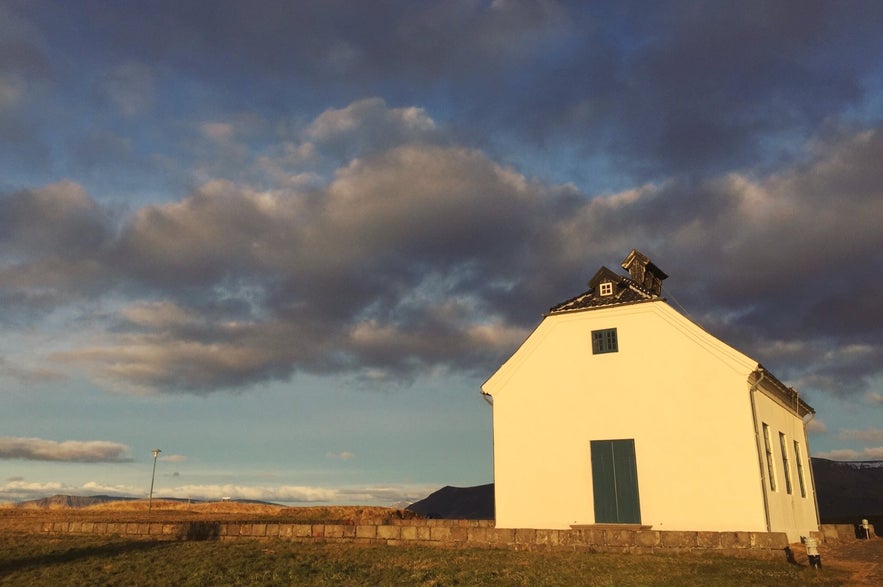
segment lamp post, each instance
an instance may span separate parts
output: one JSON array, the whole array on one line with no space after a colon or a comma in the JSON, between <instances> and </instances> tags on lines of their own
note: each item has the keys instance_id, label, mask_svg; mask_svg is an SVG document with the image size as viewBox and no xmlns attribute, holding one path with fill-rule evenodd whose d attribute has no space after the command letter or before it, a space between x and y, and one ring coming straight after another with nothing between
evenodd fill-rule
<instances>
[{"instance_id":1,"label":"lamp post","mask_svg":"<svg viewBox=\"0 0 883 587\"><path fill-rule=\"evenodd\" d=\"M149 497L149 501L148 512L152 511L152 500L154 484L155 476L156 464L158 455L161 451L160 449L156 448L152 450L153 458L154 456L153 469Z\"/></svg>"}]
</instances>

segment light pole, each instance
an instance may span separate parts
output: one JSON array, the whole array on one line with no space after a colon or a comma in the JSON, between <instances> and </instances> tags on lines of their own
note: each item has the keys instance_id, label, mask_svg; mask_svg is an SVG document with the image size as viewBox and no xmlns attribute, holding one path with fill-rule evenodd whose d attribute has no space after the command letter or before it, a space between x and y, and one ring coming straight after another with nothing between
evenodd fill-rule
<instances>
[{"instance_id":1,"label":"light pole","mask_svg":"<svg viewBox=\"0 0 883 587\"><path fill-rule=\"evenodd\" d=\"M150 490L149 497L149 501L148 512L152 511L152 498L154 485L156 465L158 454L162 451L156 447L152 452L154 459Z\"/></svg>"}]
</instances>

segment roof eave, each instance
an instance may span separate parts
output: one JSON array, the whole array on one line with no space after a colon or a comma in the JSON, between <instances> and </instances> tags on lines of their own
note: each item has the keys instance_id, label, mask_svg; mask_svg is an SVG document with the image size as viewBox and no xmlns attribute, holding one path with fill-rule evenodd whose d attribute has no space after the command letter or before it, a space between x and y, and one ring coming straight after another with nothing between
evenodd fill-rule
<instances>
[{"instance_id":1,"label":"roof eave","mask_svg":"<svg viewBox=\"0 0 883 587\"><path fill-rule=\"evenodd\" d=\"M801 418L809 414L816 414L815 409L801 398L799 392L792 387L787 386L777 378L768 370L758 363L756 370L752 374L754 379L753 384L762 386L769 391L786 405L792 408ZM769 385L762 385L766 383Z\"/></svg>"},{"instance_id":2,"label":"roof eave","mask_svg":"<svg viewBox=\"0 0 883 587\"><path fill-rule=\"evenodd\" d=\"M569 314L581 312L594 311L646 303L660 301L668 301L662 297L653 297L648 299L623 302L614 302L607 304L568 309L549 311L542 314L543 318L556 315Z\"/></svg>"}]
</instances>

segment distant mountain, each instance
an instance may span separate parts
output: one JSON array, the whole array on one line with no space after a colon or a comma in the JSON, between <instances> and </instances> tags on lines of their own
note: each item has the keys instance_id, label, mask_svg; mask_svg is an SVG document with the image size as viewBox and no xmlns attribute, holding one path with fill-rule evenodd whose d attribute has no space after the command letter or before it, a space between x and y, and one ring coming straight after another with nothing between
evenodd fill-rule
<instances>
[{"instance_id":1,"label":"distant mountain","mask_svg":"<svg viewBox=\"0 0 883 587\"><path fill-rule=\"evenodd\" d=\"M812 463L821 523L857 523L864 518L871 520L879 528L883 528L883 461L842 462L812 457ZM445 519L494 519L494 484L462 488L447 486L406 508L427 517Z\"/></svg>"},{"instance_id":2,"label":"distant mountain","mask_svg":"<svg viewBox=\"0 0 883 587\"><path fill-rule=\"evenodd\" d=\"M863 517L871 520L877 528L883 528L883 461L842 462L819 458L812 458L813 473L816 487L821 523L858 523ZM457 487L447 486L410 505L406 509L426 517L441 519L494 519L494 483L472 487ZM117 501L126 501L140 498L101 495L89 496L56 495L51 497L21 502L15 505L22 508L80 508ZM267 502L248 500L230 500L256 504L275 505ZM182 501L189 500L161 497L156 499ZM195 504L201 500L192 500Z\"/></svg>"},{"instance_id":3,"label":"distant mountain","mask_svg":"<svg viewBox=\"0 0 883 587\"><path fill-rule=\"evenodd\" d=\"M15 504L15 507L30 509L71 508L81 508L113 502L146 500L146 498L140 497L112 496L105 495L87 496L75 496L58 494L50 497L19 502ZM204 503L211 500L190 499L160 496L154 496L154 501L184 502L197 504ZM244 504L276 506L280 504L259 500L245 499L225 499L221 501Z\"/></svg>"},{"instance_id":4,"label":"distant mountain","mask_svg":"<svg viewBox=\"0 0 883 587\"><path fill-rule=\"evenodd\" d=\"M430 518L443 519L494 519L494 484L488 484L479 486L462 488L447 486L431 494L424 499L414 503L407 507L408 510Z\"/></svg>"},{"instance_id":5,"label":"distant mountain","mask_svg":"<svg viewBox=\"0 0 883 587\"><path fill-rule=\"evenodd\" d=\"M19 508L32 509L70 508L80 508L118 501L127 501L137 499L130 497L110 496L106 495L88 496L56 495L50 497L20 502L14 505Z\"/></svg>"},{"instance_id":6,"label":"distant mountain","mask_svg":"<svg viewBox=\"0 0 883 587\"><path fill-rule=\"evenodd\" d=\"M883 461L842 462L819 458L813 458L812 463L817 492L820 517L824 523L857 522L864 518L875 520L878 527L883 521Z\"/></svg>"}]
</instances>

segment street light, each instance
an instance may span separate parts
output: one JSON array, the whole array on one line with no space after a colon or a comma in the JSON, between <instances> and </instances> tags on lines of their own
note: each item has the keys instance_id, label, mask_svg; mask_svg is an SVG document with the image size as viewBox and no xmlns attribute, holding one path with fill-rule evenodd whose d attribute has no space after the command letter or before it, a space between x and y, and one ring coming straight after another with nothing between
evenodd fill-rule
<instances>
[{"instance_id":1,"label":"street light","mask_svg":"<svg viewBox=\"0 0 883 587\"><path fill-rule=\"evenodd\" d=\"M150 490L149 497L149 503L148 512L152 511L152 500L154 485L155 474L157 457L161 450L155 447L152 452L154 459Z\"/></svg>"}]
</instances>

